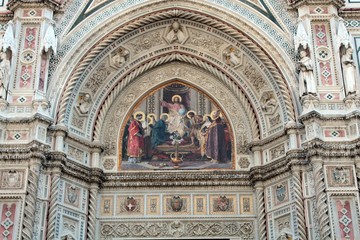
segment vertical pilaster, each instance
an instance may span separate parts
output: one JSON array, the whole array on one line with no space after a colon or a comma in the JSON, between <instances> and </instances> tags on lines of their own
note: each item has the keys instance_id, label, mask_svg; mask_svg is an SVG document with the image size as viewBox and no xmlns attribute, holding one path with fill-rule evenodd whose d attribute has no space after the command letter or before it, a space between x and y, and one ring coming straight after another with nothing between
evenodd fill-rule
<instances>
[{"instance_id":1,"label":"vertical pilaster","mask_svg":"<svg viewBox=\"0 0 360 240\"><path fill-rule=\"evenodd\" d=\"M41 163L41 159L31 159L29 165L28 179L28 183L26 193L24 213L23 227L22 232L22 239L28 240L32 240L33 238L33 230L35 218L35 211L37 191L38 182Z\"/></svg>"},{"instance_id":2,"label":"vertical pilaster","mask_svg":"<svg viewBox=\"0 0 360 240\"><path fill-rule=\"evenodd\" d=\"M328 212L327 197L325 191L326 187L325 185L324 178L323 164L321 160L319 159L312 159L313 171L314 175L315 195L316 199L317 219L318 222L320 227L320 233L321 239L322 239L326 240L331 239L331 233L329 216Z\"/></svg>"},{"instance_id":3,"label":"vertical pilaster","mask_svg":"<svg viewBox=\"0 0 360 240\"><path fill-rule=\"evenodd\" d=\"M53 15L54 11L60 4L54 1L44 0L46 1L20 1L14 0L9 2L8 6L10 10L14 12L14 31L16 42L12 51L12 68L9 89L11 93L10 104L15 107L20 106L29 106L35 111L39 110L42 112L49 106L46 99L47 79L47 72L49 60L51 53L56 51L56 39L53 28Z\"/></svg>"},{"instance_id":4,"label":"vertical pilaster","mask_svg":"<svg viewBox=\"0 0 360 240\"><path fill-rule=\"evenodd\" d=\"M99 187L97 183L92 183L90 187L89 195L89 199L88 218L87 237L88 240L94 240L96 236L96 208L97 198L99 190Z\"/></svg>"},{"instance_id":5,"label":"vertical pilaster","mask_svg":"<svg viewBox=\"0 0 360 240\"><path fill-rule=\"evenodd\" d=\"M46 240L47 239L55 239L55 228L57 216L58 194L59 196L59 185L61 174L61 170L58 168L53 168L51 172L51 178L50 197L50 201L48 215L47 236Z\"/></svg>"},{"instance_id":6,"label":"vertical pilaster","mask_svg":"<svg viewBox=\"0 0 360 240\"><path fill-rule=\"evenodd\" d=\"M308 239L307 235L305 219L304 205L303 196L302 177L302 173L299 167L293 166L292 171L292 173L294 184L295 201L296 211L298 226L299 239L303 240Z\"/></svg>"},{"instance_id":7,"label":"vertical pilaster","mask_svg":"<svg viewBox=\"0 0 360 240\"><path fill-rule=\"evenodd\" d=\"M262 183L258 182L257 182L255 186L256 194L257 207L258 211L257 216L258 234L259 240L266 240L267 238L267 225L265 207L265 200L264 187Z\"/></svg>"}]
</instances>

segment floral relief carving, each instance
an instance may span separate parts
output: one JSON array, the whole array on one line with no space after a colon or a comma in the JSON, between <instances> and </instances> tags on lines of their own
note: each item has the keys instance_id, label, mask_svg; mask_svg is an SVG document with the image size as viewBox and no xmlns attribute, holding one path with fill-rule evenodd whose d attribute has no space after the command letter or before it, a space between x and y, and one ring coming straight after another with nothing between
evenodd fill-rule
<instances>
[{"instance_id":1,"label":"floral relief carving","mask_svg":"<svg viewBox=\"0 0 360 240\"><path fill-rule=\"evenodd\" d=\"M188 31L190 32L190 36L189 40L186 44L192 45L196 47L202 47L213 53L218 54L220 54L220 48L224 43L225 42L211 35L197 30L191 29Z\"/></svg>"},{"instance_id":2,"label":"floral relief carving","mask_svg":"<svg viewBox=\"0 0 360 240\"><path fill-rule=\"evenodd\" d=\"M100 89L100 87L107 77L110 75L111 71L110 69L104 61L103 63L99 64L85 85L85 88L90 90L93 96L94 94L95 96L96 92Z\"/></svg>"},{"instance_id":3,"label":"floral relief carving","mask_svg":"<svg viewBox=\"0 0 360 240\"><path fill-rule=\"evenodd\" d=\"M115 167L116 163L115 165L115 160L113 159L105 159L103 162L103 166L105 170L111 170Z\"/></svg>"},{"instance_id":4,"label":"floral relief carving","mask_svg":"<svg viewBox=\"0 0 360 240\"><path fill-rule=\"evenodd\" d=\"M256 91L260 93L263 89L267 87L266 81L265 80L262 75L258 71L255 67L253 63L249 62L246 62L246 63L242 69L243 74L249 79L249 81L253 86L256 90Z\"/></svg>"},{"instance_id":5,"label":"floral relief carving","mask_svg":"<svg viewBox=\"0 0 360 240\"><path fill-rule=\"evenodd\" d=\"M158 46L164 43L164 41L161 36L161 30L156 30L151 32L143 34L141 37L135 39L127 44L127 45L131 50L134 54L137 54L150 49L156 46Z\"/></svg>"},{"instance_id":6,"label":"floral relief carving","mask_svg":"<svg viewBox=\"0 0 360 240\"><path fill-rule=\"evenodd\" d=\"M134 222L112 223L102 222L100 225L100 236L105 239L109 239L127 237L164 237L171 238L175 236L178 237L202 237L207 236L212 237L219 236L232 236L243 237L247 239L254 239L254 223L250 221L219 221L215 223L211 221L194 222L168 221L164 221L160 222ZM136 229L139 231L132 231Z\"/></svg>"},{"instance_id":7,"label":"floral relief carving","mask_svg":"<svg viewBox=\"0 0 360 240\"><path fill-rule=\"evenodd\" d=\"M247 157L240 157L239 162L238 160L238 165L239 163L240 168L248 168L250 165L250 163Z\"/></svg>"}]
</instances>

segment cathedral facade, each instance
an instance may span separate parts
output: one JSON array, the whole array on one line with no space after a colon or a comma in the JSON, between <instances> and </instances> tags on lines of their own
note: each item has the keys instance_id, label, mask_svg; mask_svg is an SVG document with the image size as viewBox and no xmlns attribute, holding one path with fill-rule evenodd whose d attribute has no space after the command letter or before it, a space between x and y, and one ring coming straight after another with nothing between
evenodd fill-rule
<instances>
[{"instance_id":1,"label":"cathedral facade","mask_svg":"<svg viewBox=\"0 0 360 240\"><path fill-rule=\"evenodd\" d=\"M0 7L0 239L55 240L74 239L78 240L163 239L293 240L360 239L359 183L360 179L360 103L359 77L360 57L360 0L12 0L2 0Z\"/></svg>"}]
</instances>

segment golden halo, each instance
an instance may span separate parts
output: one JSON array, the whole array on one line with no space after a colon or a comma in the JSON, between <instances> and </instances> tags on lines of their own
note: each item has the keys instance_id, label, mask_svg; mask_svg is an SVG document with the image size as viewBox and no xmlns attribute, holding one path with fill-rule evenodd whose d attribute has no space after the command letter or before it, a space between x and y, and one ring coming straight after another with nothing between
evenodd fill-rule
<instances>
[{"instance_id":1,"label":"golden halo","mask_svg":"<svg viewBox=\"0 0 360 240\"><path fill-rule=\"evenodd\" d=\"M209 118L213 119L211 115L212 114L205 114L203 117L203 121L206 121L207 117L211 117Z\"/></svg>"},{"instance_id":2,"label":"golden halo","mask_svg":"<svg viewBox=\"0 0 360 240\"><path fill-rule=\"evenodd\" d=\"M163 113L160 115L160 119L162 119L163 116L167 116L167 119L165 120L166 122L169 118L169 114L165 113Z\"/></svg>"},{"instance_id":3,"label":"golden halo","mask_svg":"<svg viewBox=\"0 0 360 240\"><path fill-rule=\"evenodd\" d=\"M140 114L141 116L142 114L142 118L138 121L144 122L142 121L145 121L145 113L141 111L138 111L133 114L134 119L138 119L135 117Z\"/></svg>"},{"instance_id":4,"label":"golden halo","mask_svg":"<svg viewBox=\"0 0 360 240\"><path fill-rule=\"evenodd\" d=\"M215 110L211 112L210 116L212 120L215 120L213 116L218 110ZM219 117L222 119L223 119L223 115L220 111Z\"/></svg>"},{"instance_id":5,"label":"golden halo","mask_svg":"<svg viewBox=\"0 0 360 240\"><path fill-rule=\"evenodd\" d=\"M147 118L149 122L149 124L154 124L154 123L153 120L154 122L153 118L150 117L153 116L154 116L155 121L157 121L156 116L156 115L157 114L151 113L147 115Z\"/></svg>"},{"instance_id":6,"label":"golden halo","mask_svg":"<svg viewBox=\"0 0 360 240\"><path fill-rule=\"evenodd\" d=\"M179 98L179 102L182 102L182 97L179 95L173 95L172 98L172 102L174 102L174 100L177 96Z\"/></svg>"},{"instance_id":7,"label":"golden halo","mask_svg":"<svg viewBox=\"0 0 360 240\"><path fill-rule=\"evenodd\" d=\"M196 114L196 112L192 110L191 110L187 112L186 115L190 120L189 112L190 114L191 112L194 113L194 117Z\"/></svg>"}]
</instances>

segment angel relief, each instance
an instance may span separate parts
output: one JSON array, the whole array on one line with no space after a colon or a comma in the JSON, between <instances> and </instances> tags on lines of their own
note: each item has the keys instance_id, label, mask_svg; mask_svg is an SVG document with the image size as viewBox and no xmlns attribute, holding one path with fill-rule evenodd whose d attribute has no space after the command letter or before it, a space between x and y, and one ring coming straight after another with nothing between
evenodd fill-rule
<instances>
[{"instance_id":1,"label":"angel relief","mask_svg":"<svg viewBox=\"0 0 360 240\"><path fill-rule=\"evenodd\" d=\"M122 143L120 147L121 169L123 170L180 169L184 170L197 169L229 169L233 167L232 160L232 136L228 121L224 116L221 110L207 97L202 93L195 89L180 83L175 83L166 86L160 89L143 99L131 113L126 124L123 128L122 135Z\"/></svg>"}]
</instances>

